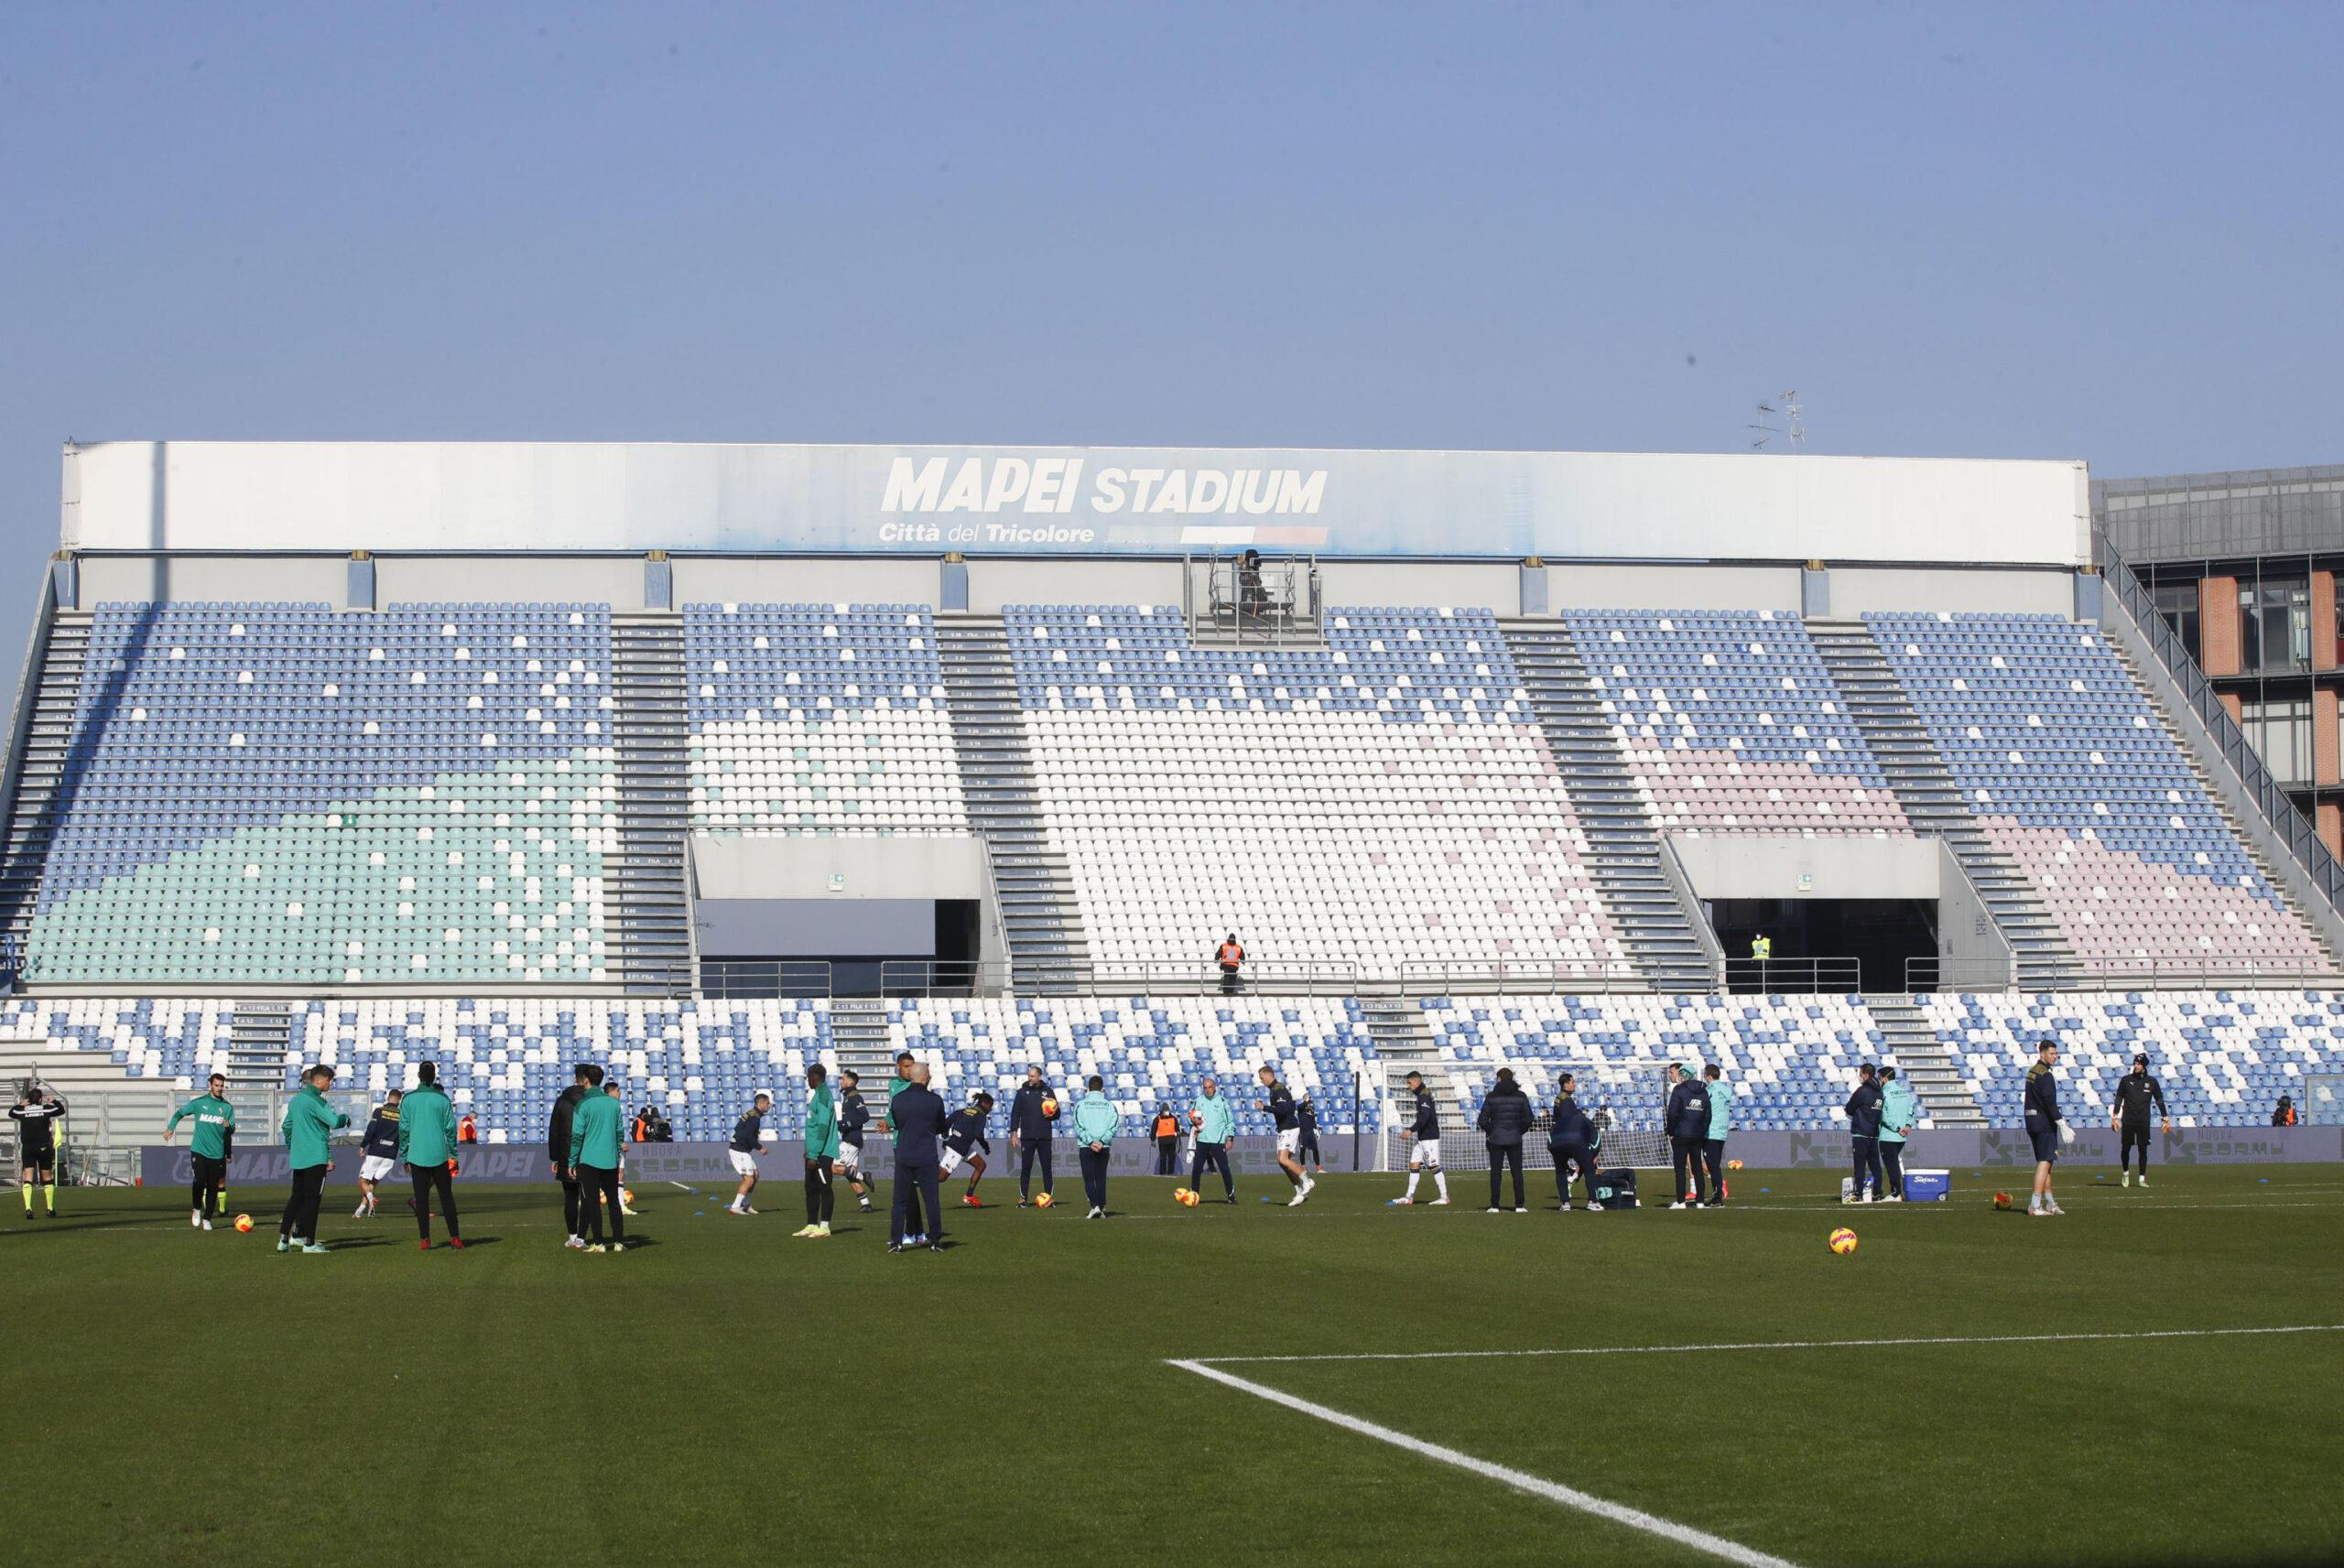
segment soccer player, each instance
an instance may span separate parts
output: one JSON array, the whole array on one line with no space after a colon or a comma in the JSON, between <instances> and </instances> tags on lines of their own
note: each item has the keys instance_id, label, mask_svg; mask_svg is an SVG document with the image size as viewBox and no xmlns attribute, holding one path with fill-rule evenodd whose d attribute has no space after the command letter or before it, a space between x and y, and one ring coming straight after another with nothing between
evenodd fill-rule
<instances>
[{"instance_id":1,"label":"soccer player","mask_svg":"<svg viewBox=\"0 0 2344 1568\"><path fill-rule=\"evenodd\" d=\"M857 1196L860 1212L872 1212L874 1179L866 1173L863 1158L863 1141L870 1116L867 1105L859 1090L859 1076L850 1068L841 1070L841 1090L839 1112L840 1148L835 1169L842 1175Z\"/></svg>"},{"instance_id":2,"label":"soccer player","mask_svg":"<svg viewBox=\"0 0 2344 1568\"><path fill-rule=\"evenodd\" d=\"M2148 1059L2145 1054L2135 1054L2132 1071L2119 1080L2111 1110L2111 1126L2120 1131L2121 1186L2132 1185L2131 1156L2136 1146L2139 1152L2140 1184L2146 1188L2150 1143L2150 1110L2153 1104L2166 1136L2171 1132L2169 1115L2158 1080L2148 1073Z\"/></svg>"},{"instance_id":3,"label":"soccer player","mask_svg":"<svg viewBox=\"0 0 2344 1568\"><path fill-rule=\"evenodd\" d=\"M618 1206L621 1212L628 1217L635 1217L637 1212L632 1209L624 1179L626 1141L623 1136L620 1143L615 1175ZM604 1085L605 1095L618 1104L623 1126L625 1121L623 1087L615 1078L611 1078Z\"/></svg>"},{"instance_id":4,"label":"soccer player","mask_svg":"<svg viewBox=\"0 0 2344 1568\"><path fill-rule=\"evenodd\" d=\"M161 1140L168 1145L176 1127L183 1119L192 1119L195 1126L190 1138L192 1189L191 1227L210 1231L212 1208L225 1179L227 1138L234 1129L234 1110L225 1098L226 1081L222 1074L213 1073L209 1078L206 1094L181 1105L168 1119Z\"/></svg>"},{"instance_id":5,"label":"soccer player","mask_svg":"<svg viewBox=\"0 0 2344 1568\"><path fill-rule=\"evenodd\" d=\"M762 1149L762 1122L773 1105L770 1094L760 1091L754 1096L752 1106L736 1123L728 1146L731 1165L740 1178L735 1197L724 1212L742 1217L758 1213L748 1202L759 1180L758 1156Z\"/></svg>"},{"instance_id":6,"label":"soccer player","mask_svg":"<svg viewBox=\"0 0 2344 1568\"><path fill-rule=\"evenodd\" d=\"M894 1074L887 1083L881 1127L893 1138L895 1131L893 1114L894 1101L913 1080L913 1068L918 1065L913 1054L907 1050L897 1053ZM906 1217L910 1240L915 1245L926 1239L928 1220L933 1219L939 1235L941 1230L941 1215L924 1216L921 1207L921 1194L916 1190L910 1195ZM900 1166L904 1163L899 1153L896 1163Z\"/></svg>"},{"instance_id":7,"label":"soccer player","mask_svg":"<svg viewBox=\"0 0 2344 1568\"><path fill-rule=\"evenodd\" d=\"M1709 1107L1705 1084L1682 1064L1672 1064L1673 1084L1666 1108L1666 1129L1671 1139L1676 1192L1669 1206L1672 1210L1702 1207L1700 1149L1708 1134Z\"/></svg>"},{"instance_id":8,"label":"soccer player","mask_svg":"<svg viewBox=\"0 0 2344 1568\"><path fill-rule=\"evenodd\" d=\"M1079 1163L1090 1207L1087 1218L1106 1217L1107 1181L1112 1141L1120 1132L1122 1119L1112 1099L1105 1094L1102 1076L1094 1074L1088 1079L1085 1098L1076 1105L1074 1119Z\"/></svg>"},{"instance_id":9,"label":"soccer player","mask_svg":"<svg viewBox=\"0 0 2344 1568\"><path fill-rule=\"evenodd\" d=\"M1569 1212L1569 1186L1572 1168L1576 1167L1586 1195L1588 1213L1601 1213L1593 1184L1598 1172L1596 1148L1600 1135L1594 1121L1576 1099L1575 1076L1567 1072L1559 1076L1557 1098L1552 1110L1548 1138L1562 1212Z\"/></svg>"},{"instance_id":10,"label":"soccer player","mask_svg":"<svg viewBox=\"0 0 2344 1568\"><path fill-rule=\"evenodd\" d=\"M621 1201L619 1181L624 1124L623 1108L617 1098L596 1091L603 1083L604 1072L599 1065L586 1064L580 1069L587 1077L588 1092L578 1103L572 1119L570 1145L566 1157L570 1178L581 1184L580 1201L589 1239L584 1250L590 1253L621 1252L624 1250L624 1210ZM602 1242L603 1206L607 1204L613 1241L607 1249Z\"/></svg>"},{"instance_id":11,"label":"soccer player","mask_svg":"<svg viewBox=\"0 0 2344 1568\"><path fill-rule=\"evenodd\" d=\"M1918 1103L1911 1088L1901 1080L1894 1065L1884 1065L1880 1069L1881 1102L1878 1148L1886 1187L1883 1202L1900 1203L1904 1202L1902 1159L1904 1145L1918 1120Z\"/></svg>"},{"instance_id":12,"label":"soccer player","mask_svg":"<svg viewBox=\"0 0 2344 1568\"><path fill-rule=\"evenodd\" d=\"M353 1218L370 1217L377 1208L379 1181L394 1173L397 1161L402 1091L392 1088L369 1119L361 1139L361 1163L358 1179L362 1199L353 1211Z\"/></svg>"},{"instance_id":13,"label":"soccer player","mask_svg":"<svg viewBox=\"0 0 2344 1568\"><path fill-rule=\"evenodd\" d=\"M1427 1206L1446 1206L1450 1203L1441 1163L1441 1136L1437 1102L1418 1072L1411 1070L1403 1080L1412 1098L1412 1124L1401 1132L1402 1139L1410 1142L1407 1187L1402 1197L1389 1201L1392 1206L1413 1206L1420 1176L1429 1171L1439 1195Z\"/></svg>"},{"instance_id":14,"label":"soccer player","mask_svg":"<svg viewBox=\"0 0 2344 1568\"><path fill-rule=\"evenodd\" d=\"M1031 1172L1037 1160L1041 1167L1043 1193L1054 1196L1051 1115L1044 1109L1046 1104L1055 1109L1057 1096L1047 1083L1040 1065L1029 1065L1025 1081L1015 1091L1010 1116L1011 1142L1019 1154L1019 1208L1029 1206Z\"/></svg>"},{"instance_id":15,"label":"soccer player","mask_svg":"<svg viewBox=\"0 0 2344 1568\"><path fill-rule=\"evenodd\" d=\"M1318 1120L1314 1100L1307 1094L1297 1098L1296 1112L1300 1135L1297 1153L1297 1161L1317 1174L1324 1174L1323 1156L1318 1141Z\"/></svg>"},{"instance_id":16,"label":"soccer player","mask_svg":"<svg viewBox=\"0 0 2344 1568\"><path fill-rule=\"evenodd\" d=\"M983 1207L975 1192L987 1166L986 1157L991 1152L985 1130L993 1101L990 1094L980 1090L962 1109L952 1114L946 1123L943 1152L939 1163L939 1178L951 1176L965 1162L971 1172L961 1202L968 1207Z\"/></svg>"},{"instance_id":17,"label":"soccer player","mask_svg":"<svg viewBox=\"0 0 2344 1568\"><path fill-rule=\"evenodd\" d=\"M548 1137L548 1152L552 1174L563 1186L565 1212L565 1248L582 1250L586 1246L581 1206L581 1188L570 1167L570 1149L576 1107L591 1091L587 1063L574 1065L572 1085L559 1094L550 1112Z\"/></svg>"},{"instance_id":18,"label":"soccer player","mask_svg":"<svg viewBox=\"0 0 2344 1568\"><path fill-rule=\"evenodd\" d=\"M9 1117L16 1122L21 1171L21 1193L27 1218L33 1217L33 1195L36 1185L43 1189L47 1217L56 1217L57 1128L64 1114L64 1106L53 1094L29 1083L22 1088L17 1103L10 1108Z\"/></svg>"},{"instance_id":19,"label":"soccer player","mask_svg":"<svg viewBox=\"0 0 2344 1568\"><path fill-rule=\"evenodd\" d=\"M1733 1087L1722 1078L1721 1068L1715 1064L1707 1064L1703 1070L1709 1103L1709 1123L1700 1155L1708 1178L1709 1202L1711 1207L1724 1204L1727 1195L1724 1174L1724 1146L1731 1127Z\"/></svg>"},{"instance_id":20,"label":"soccer player","mask_svg":"<svg viewBox=\"0 0 2344 1568\"><path fill-rule=\"evenodd\" d=\"M420 1239L419 1250L430 1250L431 1206L435 1193L448 1229L450 1249L464 1249L452 1184L458 1141L458 1120L445 1091L438 1085L436 1065L426 1061L417 1067L418 1085L402 1101L397 1133L397 1155L408 1171Z\"/></svg>"},{"instance_id":21,"label":"soccer player","mask_svg":"<svg viewBox=\"0 0 2344 1568\"><path fill-rule=\"evenodd\" d=\"M2053 1170L2065 1128L2057 1102L2055 1070L2058 1054L2056 1044L2046 1039L2039 1044L2037 1060L2026 1072L2023 1099L2024 1117L2037 1167L2028 1210L2030 1217L2062 1215L2053 1193Z\"/></svg>"},{"instance_id":22,"label":"soccer player","mask_svg":"<svg viewBox=\"0 0 2344 1568\"><path fill-rule=\"evenodd\" d=\"M1257 1102L1257 1108L1270 1114L1275 1131L1276 1162L1294 1189L1287 1206L1298 1206L1308 1199L1316 1183L1305 1171L1297 1156L1300 1131L1295 1099L1289 1089L1278 1080L1274 1067L1266 1065L1256 1071L1266 1098Z\"/></svg>"},{"instance_id":23,"label":"soccer player","mask_svg":"<svg viewBox=\"0 0 2344 1568\"><path fill-rule=\"evenodd\" d=\"M1883 1098L1874 1064L1865 1062L1860 1065L1858 1081L1843 1108L1850 1127L1853 1175L1849 1195L1843 1202L1872 1204L1882 1185L1882 1171L1879 1149L1879 1133Z\"/></svg>"},{"instance_id":24,"label":"soccer player","mask_svg":"<svg viewBox=\"0 0 2344 1568\"><path fill-rule=\"evenodd\" d=\"M841 1146L834 1097L827 1082L827 1067L818 1061L807 1068L808 1094L804 1128L804 1173L807 1225L794 1235L803 1238L825 1238L830 1235L834 1199L833 1164Z\"/></svg>"},{"instance_id":25,"label":"soccer player","mask_svg":"<svg viewBox=\"0 0 2344 1568\"><path fill-rule=\"evenodd\" d=\"M1208 1168L1217 1169L1224 1186L1225 1203L1236 1204L1233 1177L1226 1152L1234 1129L1233 1114L1226 1098L1220 1094L1217 1080L1209 1076L1202 1081L1200 1097L1190 1108L1189 1119L1195 1136L1190 1186L1201 1195L1203 1174Z\"/></svg>"},{"instance_id":26,"label":"soccer player","mask_svg":"<svg viewBox=\"0 0 2344 1568\"><path fill-rule=\"evenodd\" d=\"M324 1183L331 1170L330 1140L334 1131L350 1125L350 1117L335 1110L324 1097L334 1077L334 1068L319 1063L305 1072L301 1089L288 1099L279 1128L287 1146L291 1184L283 1214L277 1250L281 1253L298 1248L306 1254L324 1254L329 1250L317 1238Z\"/></svg>"}]
</instances>

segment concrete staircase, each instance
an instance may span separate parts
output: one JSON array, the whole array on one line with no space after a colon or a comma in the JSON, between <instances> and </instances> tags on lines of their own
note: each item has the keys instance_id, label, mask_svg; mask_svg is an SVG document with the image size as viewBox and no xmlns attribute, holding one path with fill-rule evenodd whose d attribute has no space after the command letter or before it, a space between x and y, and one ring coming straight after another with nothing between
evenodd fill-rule
<instances>
[{"instance_id":1,"label":"concrete staircase","mask_svg":"<svg viewBox=\"0 0 2344 1568\"><path fill-rule=\"evenodd\" d=\"M1867 1009L1880 1024L1884 1036L1883 1054L1892 1060L1921 1102L1926 1124L1933 1128L1982 1129L1988 1124L1974 1097L1964 1083L1955 1056L1945 1047L1926 1015L1908 997L1868 997Z\"/></svg>"},{"instance_id":2,"label":"concrete staircase","mask_svg":"<svg viewBox=\"0 0 2344 1568\"><path fill-rule=\"evenodd\" d=\"M681 622L671 613L649 612L613 616L613 729L619 784L617 854L604 862L613 976L631 995L684 995L692 989L695 973L687 862L689 803L688 756L689 712Z\"/></svg>"},{"instance_id":3,"label":"concrete staircase","mask_svg":"<svg viewBox=\"0 0 2344 1568\"><path fill-rule=\"evenodd\" d=\"M1009 947L1010 981L1020 994L1071 991L1086 986L1091 954L1065 854L1051 843L1045 826L1004 623L997 615L940 613L936 618L939 655L944 668L961 784L971 826L985 844Z\"/></svg>"},{"instance_id":4,"label":"concrete staircase","mask_svg":"<svg viewBox=\"0 0 2344 1568\"><path fill-rule=\"evenodd\" d=\"M1508 619L1500 625L1517 673L1536 705L1547 741L1588 841L1588 865L1630 959L1656 989L1707 992L1715 983L1708 959L1687 911L1661 866L1659 839L1620 751L1611 717L1602 712L1568 630L1555 622Z\"/></svg>"},{"instance_id":5,"label":"concrete staircase","mask_svg":"<svg viewBox=\"0 0 2344 1568\"><path fill-rule=\"evenodd\" d=\"M229 1084L228 1098L246 1138L255 1142L275 1141L277 1129L268 1123L267 1113L274 1099L285 1092L288 1054L292 1048L292 1004L279 1000L239 1000L231 1017L228 1064L224 1069Z\"/></svg>"},{"instance_id":6,"label":"concrete staircase","mask_svg":"<svg viewBox=\"0 0 2344 1568\"><path fill-rule=\"evenodd\" d=\"M887 1002L876 998L838 998L830 1003L830 1028L837 1069L855 1071L874 1120L885 1115L884 1088L894 1070L895 1047L888 1030Z\"/></svg>"},{"instance_id":7,"label":"concrete staircase","mask_svg":"<svg viewBox=\"0 0 2344 1568\"><path fill-rule=\"evenodd\" d=\"M2021 870L1987 838L1865 623L1855 621L1817 619L1806 623L1849 715L1860 730L1915 833L1945 838L2013 950L2016 984L2024 990L2047 989L2078 974L2078 961Z\"/></svg>"},{"instance_id":8,"label":"concrete staircase","mask_svg":"<svg viewBox=\"0 0 2344 1568\"><path fill-rule=\"evenodd\" d=\"M43 869L54 833L81 687L92 618L84 612L60 611L52 622L46 658L25 699L32 708L23 765L10 809L5 850L0 850L0 938L10 956L24 955Z\"/></svg>"},{"instance_id":9,"label":"concrete staircase","mask_svg":"<svg viewBox=\"0 0 2344 1568\"><path fill-rule=\"evenodd\" d=\"M1363 1081L1363 1092L1379 1093L1388 1104L1403 1091L1401 1080L1410 1069L1420 1072L1438 1108L1445 1140L1470 1130L1462 1091L1442 1059L1434 1035L1416 998L1364 995L1358 999L1363 1022L1375 1049L1383 1082ZM1469 1150L1478 1146L1478 1140L1466 1139L1458 1143L1455 1165L1466 1165ZM1395 1137L1386 1142L1386 1151L1403 1148Z\"/></svg>"}]
</instances>

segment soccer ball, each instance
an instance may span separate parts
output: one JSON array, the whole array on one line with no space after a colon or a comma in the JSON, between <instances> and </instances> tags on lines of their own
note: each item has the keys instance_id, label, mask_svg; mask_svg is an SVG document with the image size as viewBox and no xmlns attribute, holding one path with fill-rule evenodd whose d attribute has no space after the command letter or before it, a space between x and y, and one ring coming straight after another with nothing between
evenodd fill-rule
<instances>
[{"instance_id":1,"label":"soccer ball","mask_svg":"<svg viewBox=\"0 0 2344 1568\"><path fill-rule=\"evenodd\" d=\"M1850 1255L1858 1249L1858 1236L1851 1229L1842 1227L1833 1230L1829 1237L1828 1245L1832 1253L1841 1256Z\"/></svg>"},{"instance_id":2,"label":"soccer ball","mask_svg":"<svg viewBox=\"0 0 2344 1568\"><path fill-rule=\"evenodd\" d=\"M1035 1207L1047 1208L1053 1206L1055 1200L1050 1193L1045 1191L1034 1199Z\"/></svg>"},{"instance_id":3,"label":"soccer ball","mask_svg":"<svg viewBox=\"0 0 2344 1568\"><path fill-rule=\"evenodd\" d=\"M1041 1102L1041 1109L1046 1118L1054 1119L1058 1115L1059 1108L1058 1101L1054 1098L1047 1098Z\"/></svg>"},{"instance_id":4,"label":"soccer ball","mask_svg":"<svg viewBox=\"0 0 2344 1568\"><path fill-rule=\"evenodd\" d=\"M622 1205L631 1206L635 1199L635 1195L631 1189L622 1188L620 1193Z\"/></svg>"},{"instance_id":5,"label":"soccer ball","mask_svg":"<svg viewBox=\"0 0 2344 1568\"><path fill-rule=\"evenodd\" d=\"M254 1227L254 1222L250 1214L239 1214L233 1219L233 1228L240 1233L249 1233Z\"/></svg>"},{"instance_id":6,"label":"soccer ball","mask_svg":"<svg viewBox=\"0 0 2344 1568\"><path fill-rule=\"evenodd\" d=\"M1201 1203L1201 1193L1192 1189L1187 1192L1182 1201L1186 1206L1193 1208Z\"/></svg>"},{"instance_id":7,"label":"soccer ball","mask_svg":"<svg viewBox=\"0 0 2344 1568\"><path fill-rule=\"evenodd\" d=\"M2008 1192L1998 1192L1993 1195L1992 1202L1993 1207L1998 1210L2007 1211L2013 1208L2014 1200Z\"/></svg>"},{"instance_id":8,"label":"soccer ball","mask_svg":"<svg viewBox=\"0 0 2344 1568\"><path fill-rule=\"evenodd\" d=\"M1190 1195L1189 1190L1185 1187L1176 1187L1172 1193L1172 1198L1176 1203L1184 1205L1188 1202Z\"/></svg>"},{"instance_id":9,"label":"soccer ball","mask_svg":"<svg viewBox=\"0 0 2344 1568\"><path fill-rule=\"evenodd\" d=\"M1727 1169L1732 1171L1739 1171L1743 1169L1743 1162L1738 1159L1727 1162Z\"/></svg>"}]
</instances>

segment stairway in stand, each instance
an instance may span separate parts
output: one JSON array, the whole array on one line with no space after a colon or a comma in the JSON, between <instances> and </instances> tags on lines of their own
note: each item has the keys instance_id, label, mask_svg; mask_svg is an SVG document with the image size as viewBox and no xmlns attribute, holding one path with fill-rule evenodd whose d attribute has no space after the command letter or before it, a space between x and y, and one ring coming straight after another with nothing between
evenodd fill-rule
<instances>
[{"instance_id":1,"label":"stairway in stand","mask_svg":"<svg viewBox=\"0 0 2344 1568\"><path fill-rule=\"evenodd\" d=\"M22 770L11 806L5 854L0 856L0 940L9 959L20 959L25 953L44 866L55 831L81 689L91 618L84 612L60 611L53 618L46 657L33 690L25 695L32 708Z\"/></svg>"},{"instance_id":2,"label":"stairway in stand","mask_svg":"<svg viewBox=\"0 0 2344 1568\"><path fill-rule=\"evenodd\" d=\"M895 1047L889 1033L887 1002L878 998L838 998L830 1004L829 1025L838 1070L855 1072L874 1121L885 1114L884 1087L894 1070Z\"/></svg>"},{"instance_id":3,"label":"stairway in stand","mask_svg":"<svg viewBox=\"0 0 2344 1568\"><path fill-rule=\"evenodd\" d=\"M617 852L603 859L611 968L631 995L686 995L694 988L695 967L687 878L689 795L688 759L689 714L681 622L670 612L613 615L613 733L619 793Z\"/></svg>"},{"instance_id":4,"label":"stairway in stand","mask_svg":"<svg viewBox=\"0 0 2344 1568\"><path fill-rule=\"evenodd\" d=\"M1987 838L1866 624L1856 621L1816 619L1806 624L1841 698L1915 833L1945 838L2012 949L2017 986L2027 990L2045 990L2079 975L2079 962L2020 869Z\"/></svg>"},{"instance_id":5,"label":"stairway in stand","mask_svg":"<svg viewBox=\"0 0 2344 1568\"><path fill-rule=\"evenodd\" d=\"M287 1092L288 1056L292 1049L292 1004L284 1000L238 1000L231 1016L227 1065L222 1069L228 1080L228 1099L234 1109L243 1136L254 1143L276 1141L277 1130L267 1115L272 1101Z\"/></svg>"},{"instance_id":6,"label":"stairway in stand","mask_svg":"<svg viewBox=\"0 0 2344 1568\"><path fill-rule=\"evenodd\" d=\"M1933 1128L1984 1129L1988 1122L1962 1076L1957 1059L1943 1044L1926 1015L1911 997L1867 997L1866 1008L1880 1023L1884 1038L1883 1054L1891 1058L1921 1103L1925 1124Z\"/></svg>"},{"instance_id":7,"label":"stairway in stand","mask_svg":"<svg viewBox=\"0 0 2344 1568\"><path fill-rule=\"evenodd\" d=\"M1091 954L1065 855L1051 844L1044 821L1004 626L999 616L945 612L935 617L964 797L971 826L984 842L1009 945L1010 982L1020 995L1087 989Z\"/></svg>"},{"instance_id":8,"label":"stairway in stand","mask_svg":"<svg viewBox=\"0 0 2344 1568\"><path fill-rule=\"evenodd\" d=\"M1630 959L1655 989L1681 992L1707 991L1715 983L1707 956L1661 864L1658 837L1617 743L1612 719L1601 710L1568 629L1553 621L1510 619L1500 622L1514 665L1533 700L1588 844L1587 864Z\"/></svg>"}]
</instances>

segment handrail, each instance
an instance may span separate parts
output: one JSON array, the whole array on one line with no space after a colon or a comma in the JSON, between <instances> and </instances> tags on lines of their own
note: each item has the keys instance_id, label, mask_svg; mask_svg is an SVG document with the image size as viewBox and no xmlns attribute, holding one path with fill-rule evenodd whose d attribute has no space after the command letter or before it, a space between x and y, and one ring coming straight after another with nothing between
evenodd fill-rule
<instances>
[{"instance_id":1,"label":"handrail","mask_svg":"<svg viewBox=\"0 0 2344 1568\"><path fill-rule=\"evenodd\" d=\"M1773 958L1727 957L1723 963L1725 989L1729 993L1851 994L1861 989L1861 962L1856 957L1837 955Z\"/></svg>"},{"instance_id":2,"label":"handrail","mask_svg":"<svg viewBox=\"0 0 2344 1568\"><path fill-rule=\"evenodd\" d=\"M2212 958L2198 954L2163 957L2056 961L2039 984L2024 984L1997 966L1948 964L1935 957L1908 957L1903 972L1906 992L2035 992L2111 993L2127 990L2195 990L2231 987L2252 989L2305 987L2333 988L2339 981L2336 970L2322 965Z\"/></svg>"},{"instance_id":3,"label":"handrail","mask_svg":"<svg viewBox=\"0 0 2344 1568\"><path fill-rule=\"evenodd\" d=\"M2102 579L2115 589L2119 602L2195 711L2275 834L2308 876L2313 887L2340 913L2344 913L2344 868L2272 774L2222 702L2209 679L2155 606L2153 598L2104 532L2094 532Z\"/></svg>"},{"instance_id":4,"label":"handrail","mask_svg":"<svg viewBox=\"0 0 2344 1568\"><path fill-rule=\"evenodd\" d=\"M1402 995L1503 994L1536 995L1590 994L1651 989L1648 978L1625 960L1512 964L1505 961L1474 963L1443 960L1409 960L1400 964L1395 989Z\"/></svg>"}]
</instances>

